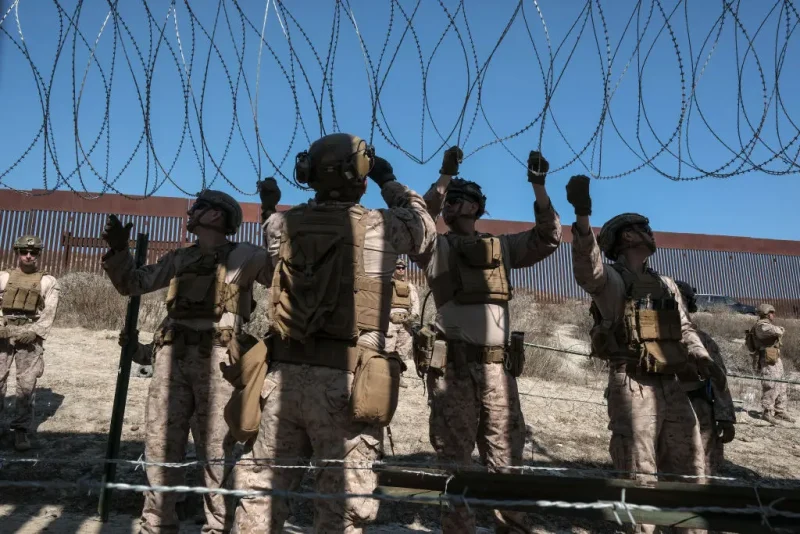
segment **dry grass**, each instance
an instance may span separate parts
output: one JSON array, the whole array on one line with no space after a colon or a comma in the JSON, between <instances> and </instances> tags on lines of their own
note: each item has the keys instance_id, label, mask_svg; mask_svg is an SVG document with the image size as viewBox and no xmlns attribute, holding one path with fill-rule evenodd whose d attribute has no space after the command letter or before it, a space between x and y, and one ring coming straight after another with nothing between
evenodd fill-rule
<instances>
[{"instance_id":1,"label":"dry grass","mask_svg":"<svg viewBox=\"0 0 800 534\"><path fill-rule=\"evenodd\" d=\"M128 299L120 295L105 275L86 272L71 272L58 279L62 289L56 321L56 325L62 327L82 327L93 330L119 330L123 327ZM167 291L164 289L142 296L140 304L139 321L139 331L153 332L158 326L166 315L165 300ZM267 310L269 293L265 287L256 284L254 294L257 306L245 331L257 336L262 335L266 332L268 324Z\"/></svg>"}]
</instances>

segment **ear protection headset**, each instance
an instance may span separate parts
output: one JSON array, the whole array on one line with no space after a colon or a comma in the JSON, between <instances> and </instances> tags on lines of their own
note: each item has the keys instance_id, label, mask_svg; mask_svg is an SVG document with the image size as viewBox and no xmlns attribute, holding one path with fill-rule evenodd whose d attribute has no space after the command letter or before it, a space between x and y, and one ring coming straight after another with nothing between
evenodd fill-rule
<instances>
[{"instance_id":1,"label":"ear protection headset","mask_svg":"<svg viewBox=\"0 0 800 534\"><path fill-rule=\"evenodd\" d=\"M350 182L362 182L374 164L375 153L374 146L367 144L365 140L360 140L357 149L345 158L333 161L322 167L309 155L308 151L299 152L296 156L294 175L295 181L300 184L309 184L313 182L341 183L344 185ZM360 171L359 166L362 149L363 157L367 158L368 164L367 169Z\"/></svg>"}]
</instances>

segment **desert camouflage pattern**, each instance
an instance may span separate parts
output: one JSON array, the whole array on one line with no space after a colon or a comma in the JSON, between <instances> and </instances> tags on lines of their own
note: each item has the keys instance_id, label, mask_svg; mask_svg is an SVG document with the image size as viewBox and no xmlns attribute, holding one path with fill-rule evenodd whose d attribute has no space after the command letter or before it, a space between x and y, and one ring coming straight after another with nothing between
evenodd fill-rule
<instances>
[{"instance_id":1,"label":"desert camouflage pattern","mask_svg":"<svg viewBox=\"0 0 800 534\"><path fill-rule=\"evenodd\" d=\"M761 403L764 416L786 413L787 404L787 383L762 381L762 392ZM785 332L784 328L777 325L767 318L761 318L755 323L754 330L757 345L762 347L771 346L779 342ZM783 358L779 358L775 365L768 365L756 353L754 362L758 374L764 378L777 379L784 379L784 374ZM769 307L773 312L775 308Z\"/></svg>"},{"instance_id":2,"label":"desert camouflage pattern","mask_svg":"<svg viewBox=\"0 0 800 534\"><path fill-rule=\"evenodd\" d=\"M7 340L0 340L0 423L3 415L8 378L12 365L16 364L16 383L14 413L10 423L10 428L22 430L30 432L33 428L35 401L35 389L37 381L42 375L44 370L43 347L41 341L25 345L13 345Z\"/></svg>"},{"instance_id":3,"label":"desert camouflage pattern","mask_svg":"<svg viewBox=\"0 0 800 534\"><path fill-rule=\"evenodd\" d=\"M278 459L287 465L299 465L312 456L322 459L340 459L345 461L345 469L322 469L315 471L314 491L325 494L371 494L377 483L377 475L370 469L347 469L348 462L362 467L381 458L383 443L383 429L378 426L352 422L348 410L354 373L332 368L276 363L269 370L262 391L264 407L258 435L236 468L236 484L241 489L288 491L297 490L305 473L304 469L272 467L270 461L254 463L254 458ZM375 519L378 509L378 500L351 497L342 500L322 499L315 501L314 532L356 534L361 532L364 524ZM236 512L233 532L241 534L270 534L280 532L290 512L287 498L275 497L242 497Z\"/></svg>"},{"instance_id":4,"label":"desert camouflage pattern","mask_svg":"<svg viewBox=\"0 0 800 534\"><path fill-rule=\"evenodd\" d=\"M103 258L103 267L115 288L124 296L142 295L168 287L171 280L180 269L199 260L203 253L197 245L169 252L160 258L156 264L147 265L137 269L132 255L127 250L107 255ZM271 282L273 267L264 249L248 243L239 243L228 254L226 263L227 271L225 279L226 284L235 284L241 287L242 301L248 308L252 298L252 285L255 281L267 287ZM197 330L206 330L214 328L233 328L235 332L239 332L243 324L243 315L249 315L252 310L240 309L241 315L225 312L216 324L212 319L176 319L168 318L165 325L178 324Z\"/></svg>"},{"instance_id":5,"label":"desert camouflage pattern","mask_svg":"<svg viewBox=\"0 0 800 534\"><path fill-rule=\"evenodd\" d=\"M370 463L381 455L383 430L379 426L355 423L351 420L348 409L354 375L347 371L317 366L276 363L270 367L262 392L264 406L259 431L246 458L296 458L295 464L311 457ZM366 214L367 226L362 255L366 276L390 281L394 274L398 254L422 253L436 237L435 223L428 214L422 196L393 180L382 187L381 193L389 209L371 210ZM315 502L314 532L361 533L363 524L374 519L377 512L377 501L359 498L321 499ZM280 532L288 514L288 506L284 498L242 498L236 512L234 532L251 534ZM351 493L370 494L378 481L371 470L331 469L316 471L316 491L331 494ZM304 470L296 469L283 470L257 466L250 468L240 464L236 478L238 487L252 489L295 489L300 482ZM281 213L274 213L264 224L267 248L274 264L278 261L281 236L287 222ZM359 336L358 345L385 352L386 339L385 332L364 332ZM346 210L353 203L322 201L327 205L340 205Z\"/></svg>"},{"instance_id":6,"label":"desert camouflage pattern","mask_svg":"<svg viewBox=\"0 0 800 534\"><path fill-rule=\"evenodd\" d=\"M703 482L705 455L697 420L690 401L676 375L650 374L633 369L628 370L626 364L612 361L610 365L608 409L612 434L609 449L615 469L648 473L661 472L697 476L701 478L682 480ZM574 224L573 229L573 267L576 280L581 287L590 294L604 318L618 324L623 319L626 294L625 285L620 274L602 261L600 249L592 231L584 236ZM671 278L660 276L679 303L682 337L691 358L710 358L690 319L678 287ZM639 474L630 476L643 482L656 480L652 475ZM643 532L654 532L653 526L641 526Z\"/></svg>"},{"instance_id":7,"label":"desert camouflage pattern","mask_svg":"<svg viewBox=\"0 0 800 534\"><path fill-rule=\"evenodd\" d=\"M14 328L33 330L41 339L46 339L52 327L57 311L61 287L56 278L50 275L46 274L41 278L41 295L44 302L44 307L33 314L33 322L29 325L14 327L9 327L13 334ZM8 272L2 271L0 274L0 301L1 301L10 276Z\"/></svg>"},{"instance_id":8,"label":"desert camouflage pattern","mask_svg":"<svg viewBox=\"0 0 800 534\"><path fill-rule=\"evenodd\" d=\"M37 381L44 373L43 340L47 338L55 318L60 294L60 285L55 277L45 274L41 281L41 295L45 306L33 314L31 323L8 327L12 337L15 331L32 330L40 338L30 344L24 345L13 344L10 340L0 340L0 423L4 408L10 370L12 365L16 365L16 382L14 414L10 424L10 428L31 431L35 414L35 390ZM1 302L10 275L4 271L0 273L0 300Z\"/></svg>"},{"instance_id":9,"label":"desert camouflage pattern","mask_svg":"<svg viewBox=\"0 0 800 534\"><path fill-rule=\"evenodd\" d=\"M211 348L211 354L197 346L188 346L177 355L170 344L158 349L155 359L153 376L149 386L146 408L145 456L148 462L180 462L184 460L190 429L194 441L198 460L219 459L234 460L233 453L234 440L229 434L223 415L224 408L234 389L224 378L219 370L219 363L230 364L227 349L217 346ZM149 533L177 531L179 523L174 505L179 501L177 493L145 492L145 502L142 514L142 533ZM218 533L230 531L233 509L226 505L225 497L217 495L205 495L204 500L206 523L203 528L203 533ZM145 471L150 485L184 485L185 469L148 466ZM209 488L227 487L231 466L215 464L203 466L204 485Z\"/></svg>"},{"instance_id":10,"label":"desert camouflage pattern","mask_svg":"<svg viewBox=\"0 0 800 534\"><path fill-rule=\"evenodd\" d=\"M469 363L466 368L456 369L453 364L449 364L441 377L428 372L427 379L431 409L429 423L430 441L437 454L438 462L472 465L472 453L477 441L480 462L494 472L504 472L503 466L521 465L525 441L525 425L519 399L516 379L506 372L502 364ZM442 531L446 534L476 532L475 514L465 506L452 506L442 513ZM526 513L495 510L494 515L497 532L525 533L531 532Z\"/></svg>"},{"instance_id":11,"label":"desert camouflage pattern","mask_svg":"<svg viewBox=\"0 0 800 534\"><path fill-rule=\"evenodd\" d=\"M510 332L509 324L508 303L498 304L461 304L451 301L438 306L435 322L438 328L450 339L460 340L474 345L493 346L505 344ZM557 249L561 241L562 229L559 216L551 204L543 208L534 202L535 226L530 230L513 234L504 234L499 236L503 257L503 264L509 269L529 267L545 259ZM449 265L450 244L446 236L441 235L421 254L413 255L409 258L422 268L429 282L441 276L450 276ZM444 202L444 195L439 194L434 184L425 195L428 211L435 220L439 216Z\"/></svg>"},{"instance_id":12,"label":"desert camouflage pattern","mask_svg":"<svg viewBox=\"0 0 800 534\"><path fill-rule=\"evenodd\" d=\"M770 415L785 414L787 410L787 383L778 382L762 381L762 392L761 403L763 411L763 415ZM765 365L760 368L759 375L764 378L771 379L784 379L784 369L783 358L779 358L777 362L773 365Z\"/></svg>"},{"instance_id":13,"label":"desert camouflage pattern","mask_svg":"<svg viewBox=\"0 0 800 534\"><path fill-rule=\"evenodd\" d=\"M414 284L408 283L411 305L411 309L407 310L400 308L392 308L390 312L393 319L389 325L389 329L386 335L386 351L391 352L396 351L404 361L412 358L412 338L410 321L418 320L420 313L420 303L418 291ZM395 317L402 320L394 320Z\"/></svg>"},{"instance_id":14,"label":"desert camouflage pattern","mask_svg":"<svg viewBox=\"0 0 800 534\"><path fill-rule=\"evenodd\" d=\"M223 416L224 408L234 389L223 377L218 363L229 363L227 349L219 346L209 347L187 346L177 351L173 345L165 345L156 352L147 400L145 450L148 461L163 462L179 462L184 457L192 418L194 422L191 429L199 458L230 458L235 441L227 434L228 429ZM165 288L180 268L199 259L202 253L197 245L167 253L155 264L136 268L133 257L127 250L106 255L103 259L103 266L114 286L122 295L139 295ZM272 274L272 265L264 249L247 243L240 243L227 255L227 273L225 282L239 285L247 297L243 301L250 302L253 282L268 285ZM146 493L142 517L142 533L176 531L178 522L175 510L176 494L164 493ZM229 530L233 510L226 506L225 498L215 495L205 495L204 502L206 521L202 532L217 533L225 531L226 516ZM242 315L225 312L218 323L208 319L165 319L163 326L177 324L196 330L209 330L226 327L238 334L243 323ZM182 483L182 469L149 466L146 471L150 485L173 485ZM205 485L211 489L221 487L226 478L227 467L217 465L204 467Z\"/></svg>"},{"instance_id":15,"label":"desert camouflage pattern","mask_svg":"<svg viewBox=\"0 0 800 534\"><path fill-rule=\"evenodd\" d=\"M382 187L381 194L389 208L371 210L365 215L367 223L363 254L363 264L366 276L381 279L388 282L393 278L398 254L419 253L429 248L436 236L436 225L427 212L425 202L419 194L396 181L391 181ZM264 225L264 234L267 239L267 249L274 265L278 261L281 237L287 221L281 212L277 212L268 218ZM385 332L363 332L357 342L366 347L383 350L386 344ZM323 203L329 206L341 205L343 210L354 204L350 202L341 202L328 200ZM311 200L307 203L313 206L317 201Z\"/></svg>"}]
</instances>

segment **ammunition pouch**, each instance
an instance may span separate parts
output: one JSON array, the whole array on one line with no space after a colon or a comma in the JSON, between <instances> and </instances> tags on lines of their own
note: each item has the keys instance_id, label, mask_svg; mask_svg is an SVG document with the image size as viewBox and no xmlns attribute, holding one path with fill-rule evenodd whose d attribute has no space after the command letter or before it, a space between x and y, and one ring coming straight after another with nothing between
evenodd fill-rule
<instances>
[{"instance_id":1,"label":"ammunition pouch","mask_svg":"<svg viewBox=\"0 0 800 534\"><path fill-rule=\"evenodd\" d=\"M780 351L779 347L775 346L773 347L766 347L761 350L761 357L765 365L775 365L778 361L780 357Z\"/></svg>"},{"instance_id":2,"label":"ammunition pouch","mask_svg":"<svg viewBox=\"0 0 800 534\"><path fill-rule=\"evenodd\" d=\"M9 275L2 301L2 309L5 314L10 314L33 315L44 307L44 302L41 293L41 282L45 273L41 271L29 274L24 273L19 269L8 271Z\"/></svg>"},{"instance_id":3,"label":"ammunition pouch","mask_svg":"<svg viewBox=\"0 0 800 534\"><path fill-rule=\"evenodd\" d=\"M350 414L354 422L374 425L385 426L390 423L396 410L399 398L400 376L407 368L397 353L382 353L370 348L360 347L358 364L355 373L350 401Z\"/></svg>"},{"instance_id":4,"label":"ammunition pouch","mask_svg":"<svg viewBox=\"0 0 800 534\"><path fill-rule=\"evenodd\" d=\"M682 342L682 336L679 310L675 309L661 310L640 310L636 310L636 323L637 333L640 345L640 363L647 372L662 374L670 374L678 372L685 368L688 362L688 353Z\"/></svg>"},{"instance_id":5,"label":"ammunition pouch","mask_svg":"<svg viewBox=\"0 0 800 534\"><path fill-rule=\"evenodd\" d=\"M261 394L269 363L270 343L271 339L267 337L254 345L243 353L235 354L231 353L231 365L226 366L221 364L222 373L226 380L233 385L235 389L224 409L224 418L229 428L231 435L240 442L245 442L257 435L260 424L262 409Z\"/></svg>"},{"instance_id":6,"label":"ammunition pouch","mask_svg":"<svg viewBox=\"0 0 800 534\"><path fill-rule=\"evenodd\" d=\"M414 357L414 365L417 369L417 376L423 378L430 370L441 375L447 365L447 343L444 339L440 339L433 325L431 324L421 327L415 327L412 333L412 342Z\"/></svg>"},{"instance_id":7,"label":"ammunition pouch","mask_svg":"<svg viewBox=\"0 0 800 534\"><path fill-rule=\"evenodd\" d=\"M515 378L519 377L522 373L524 368L525 362L524 332L518 331L512 331L508 347L505 353L504 368Z\"/></svg>"},{"instance_id":8,"label":"ammunition pouch","mask_svg":"<svg viewBox=\"0 0 800 534\"><path fill-rule=\"evenodd\" d=\"M166 300L166 305L169 317L173 319L211 319L215 322L219 321L225 311L231 311L236 314L239 310L240 287L234 285L230 287L224 282L225 270L220 265L220 273L205 274L189 273L178 275L171 279Z\"/></svg>"}]
</instances>

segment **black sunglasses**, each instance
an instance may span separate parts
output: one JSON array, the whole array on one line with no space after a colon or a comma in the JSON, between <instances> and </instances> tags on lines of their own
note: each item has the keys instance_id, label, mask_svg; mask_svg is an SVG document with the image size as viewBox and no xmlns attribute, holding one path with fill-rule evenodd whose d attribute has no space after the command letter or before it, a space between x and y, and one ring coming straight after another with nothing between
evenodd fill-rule
<instances>
[{"instance_id":1,"label":"black sunglasses","mask_svg":"<svg viewBox=\"0 0 800 534\"><path fill-rule=\"evenodd\" d=\"M19 250L19 255L22 256L30 255L34 257L35 257L39 256L40 252L38 249L24 249Z\"/></svg>"}]
</instances>

